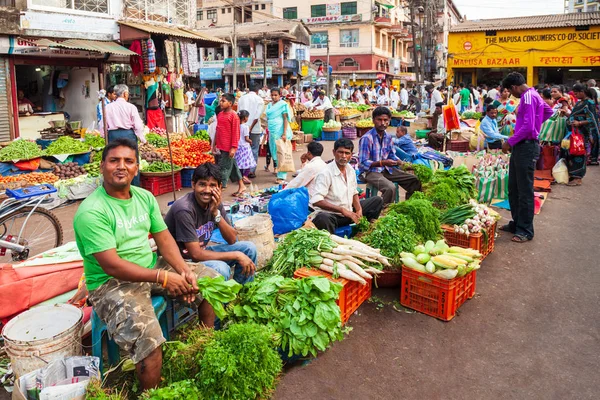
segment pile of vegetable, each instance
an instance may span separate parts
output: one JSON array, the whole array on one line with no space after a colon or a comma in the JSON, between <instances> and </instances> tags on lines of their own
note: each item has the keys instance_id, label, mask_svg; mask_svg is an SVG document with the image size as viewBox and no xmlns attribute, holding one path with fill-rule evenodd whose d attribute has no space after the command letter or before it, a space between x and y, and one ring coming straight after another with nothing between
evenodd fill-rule
<instances>
[{"instance_id":1,"label":"pile of vegetable","mask_svg":"<svg viewBox=\"0 0 600 400\"><path fill-rule=\"evenodd\" d=\"M98 177L100 174L100 162L96 162L88 163L84 165L83 164L83 168L87 174L91 177Z\"/></svg>"},{"instance_id":2,"label":"pile of vegetable","mask_svg":"<svg viewBox=\"0 0 600 400\"><path fill-rule=\"evenodd\" d=\"M339 277L358 282L365 285L372 276L380 273L381 265L389 265L387 257L381 254L380 251L356 240L344 239L323 230L301 228L288 234L275 250L272 258L264 271L269 273L291 278L296 270L303 267L315 267L323 271L330 273L335 277Z\"/></svg>"},{"instance_id":3,"label":"pile of vegetable","mask_svg":"<svg viewBox=\"0 0 600 400\"><path fill-rule=\"evenodd\" d=\"M343 122L342 123L342 128L355 128L356 126L356 122L352 121L345 121Z\"/></svg>"},{"instance_id":4,"label":"pile of vegetable","mask_svg":"<svg viewBox=\"0 0 600 400\"><path fill-rule=\"evenodd\" d=\"M217 317L221 319L225 318L226 314L223 304L229 303L235 299L242 286L233 279L226 281L222 275L214 278L208 277L200 278L197 282L199 290L202 294L203 298L212 306Z\"/></svg>"},{"instance_id":5,"label":"pile of vegetable","mask_svg":"<svg viewBox=\"0 0 600 400\"><path fill-rule=\"evenodd\" d=\"M432 206L434 205L429 201L413 197L408 200L403 202L393 204L389 206L388 214L393 213L404 215L410 219L415 225L416 242L424 242L430 240L436 240L440 237L441 231L440 212Z\"/></svg>"},{"instance_id":6,"label":"pile of vegetable","mask_svg":"<svg viewBox=\"0 0 600 400\"><path fill-rule=\"evenodd\" d=\"M171 172L171 164L169 163L157 161L147 165L142 165L142 169L141 167L142 172L152 172L156 173L161 172ZM181 170L181 167L174 165L173 171L177 171Z\"/></svg>"},{"instance_id":7,"label":"pile of vegetable","mask_svg":"<svg viewBox=\"0 0 600 400\"><path fill-rule=\"evenodd\" d=\"M98 135L90 134L85 134L84 140L84 144L85 144L92 148L97 149L102 148L104 147L106 143L104 138Z\"/></svg>"},{"instance_id":8,"label":"pile of vegetable","mask_svg":"<svg viewBox=\"0 0 600 400\"><path fill-rule=\"evenodd\" d=\"M482 113L480 112L469 111L465 111L461 116L462 119L473 119L480 120L482 117Z\"/></svg>"},{"instance_id":9,"label":"pile of vegetable","mask_svg":"<svg viewBox=\"0 0 600 400\"><path fill-rule=\"evenodd\" d=\"M360 119L360 120L356 122L356 127L359 128L373 128L374 126L372 118L366 118L364 119Z\"/></svg>"},{"instance_id":10,"label":"pile of vegetable","mask_svg":"<svg viewBox=\"0 0 600 400\"><path fill-rule=\"evenodd\" d=\"M302 117L304 119L323 119L324 117L324 112L323 110L311 109L313 110L308 110L303 112Z\"/></svg>"},{"instance_id":11,"label":"pile of vegetable","mask_svg":"<svg viewBox=\"0 0 600 400\"><path fill-rule=\"evenodd\" d=\"M45 151L46 155L55 155L72 154L76 154L85 153L90 151L90 146L86 144L79 140L73 138L69 136L61 136L47 147Z\"/></svg>"},{"instance_id":12,"label":"pile of vegetable","mask_svg":"<svg viewBox=\"0 0 600 400\"><path fill-rule=\"evenodd\" d=\"M395 117L403 118L408 119L412 119L416 118L416 115L410 111L406 110L402 110L404 111L392 111L392 116Z\"/></svg>"},{"instance_id":13,"label":"pile of vegetable","mask_svg":"<svg viewBox=\"0 0 600 400\"><path fill-rule=\"evenodd\" d=\"M294 105L294 110L297 112L303 112L307 110L306 106L303 104L299 102L296 102Z\"/></svg>"},{"instance_id":14,"label":"pile of vegetable","mask_svg":"<svg viewBox=\"0 0 600 400\"><path fill-rule=\"evenodd\" d=\"M390 270L397 269L400 265L400 253L412 250L416 244L415 235L415 225L413 221L404 215L393 213L389 213L384 216L380 217L360 240L366 244L381 249L381 254L389 258L392 268L385 268L385 270Z\"/></svg>"},{"instance_id":15,"label":"pile of vegetable","mask_svg":"<svg viewBox=\"0 0 600 400\"><path fill-rule=\"evenodd\" d=\"M195 134L190 137L191 139L195 139L207 141L210 141L210 137L207 131L208 130L198 130Z\"/></svg>"},{"instance_id":16,"label":"pile of vegetable","mask_svg":"<svg viewBox=\"0 0 600 400\"><path fill-rule=\"evenodd\" d=\"M35 142L21 139L13 141L7 146L0 149L0 162L7 162L17 160L27 160L41 157L45 154L41 149Z\"/></svg>"},{"instance_id":17,"label":"pile of vegetable","mask_svg":"<svg viewBox=\"0 0 600 400\"><path fill-rule=\"evenodd\" d=\"M296 131L300 130L300 126L299 125L296 121L292 121L290 124L290 129L291 127L292 131Z\"/></svg>"},{"instance_id":18,"label":"pile of vegetable","mask_svg":"<svg viewBox=\"0 0 600 400\"><path fill-rule=\"evenodd\" d=\"M361 112L354 108L341 108L339 111L341 117L349 117L358 116L360 113Z\"/></svg>"},{"instance_id":19,"label":"pile of vegetable","mask_svg":"<svg viewBox=\"0 0 600 400\"><path fill-rule=\"evenodd\" d=\"M499 214L482 204L478 204L475 200L471 199L468 204L462 205L449 210L441 215L441 222L444 224L453 226L456 233L468 235L474 233L486 232L488 228L492 226L500 217Z\"/></svg>"},{"instance_id":20,"label":"pile of vegetable","mask_svg":"<svg viewBox=\"0 0 600 400\"><path fill-rule=\"evenodd\" d=\"M477 250L454 247L449 247L444 240L440 240L435 243L431 241L426 242L425 245L420 245L415 247L412 252L402 253L402 263L407 267L424 273L428 273L441 278L450 280L456 277L461 277L471 272L480 268L480 260L482 256Z\"/></svg>"},{"instance_id":21,"label":"pile of vegetable","mask_svg":"<svg viewBox=\"0 0 600 400\"><path fill-rule=\"evenodd\" d=\"M463 164L460 167L447 170L437 170L433 175L431 181L423 186L423 194L418 194L417 197L423 197L431 201L435 207L443 211L468 203L470 199L477 198L477 191L475 185L475 178Z\"/></svg>"},{"instance_id":22,"label":"pile of vegetable","mask_svg":"<svg viewBox=\"0 0 600 400\"><path fill-rule=\"evenodd\" d=\"M168 142L167 138L155 133L150 133L146 135L146 141L150 144L156 148L163 148L168 146Z\"/></svg>"},{"instance_id":23,"label":"pile of vegetable","mask_svg":"<svg viewBox=\"0 0 600 400\"><path fill-rule=\"evenodd\" d=\"M74 178L81 175L86 174L85 168L74 162L69 162L62 164L55 164L54 168L53 173L61 179L61 180Z\"/></svg>"},{"instance_id":24,"label":"pile of vegetable","mask_svg":"<svg viewBox=\"0 0 600 400\"><path fill-rule=\"evenodd\" d=\"M205 153L196 153L192 154L188 153L181 148L177 147L172 148L173 159L173 163L181 167L193 167L197 166L206 162L214 163L214 158L212 155ZM167 161L171 160L168 149L164 148L160 148L155 151L160 155Z\"/></svg>"},{"instance_id":25,"label":"pile of vegetable","mask_svg":"<svg viewBox=\"0 0 600 400\"><path fill-rule=\"evenodd\" d=\"M432 169L425 165L421 164L414 164L406 163L402 165L402 169L406 171L408 170L412 170L422 184L428 183L432 179L433 175Z\"/></svg>"},{"instance_id":26,"label":"pile of vegetable","mask_svg":"<svg viewBox=\"0 0 600 400\"><path fill-rule=\"evenodd\" d=\"M204 154L211 150L209 141L184 139L175 141L172 144L174 149L175 148L183 150L183 156L178 165L185 167L195 167L210 160L212 161L212 156L208 157Z\"/></svg>"},{"instance_id":27,"label":"pile of vegetable","mask_svg":"<svg viewBox=\"0 0 600 400\"><path fill-rule=\"evenodd\" d=\"M330 120L329 122L324 123L322 128L325 130L339 130L342 128L342 124L341 123L334 120Z\"/></svg>"},{"instance_id":28,"label":"pile of vegetable","mask_svg":"<svg viewBox=\"0 0 600 400\"><path fill-rule=\"evenodd\" d=\"M45 183L53 183L59 180L58 176L50 172L46 173L34 172L26 173L18 176L19 178L25 181L31 185L35 185Z\"/></svg>"},{"instance_id":29,"label":"pile of vegetable","mask_svg":"<svg viewBox=\"0 0 600 400\"><path fill-rule=\"evenodd\" d=\"M334 341L343 340L343 335L339 308L336 301L342 288L341 284L332 282L324 277L310 277L299 279L291 279L275 275L246 284L237 300L229 304L228 310L232 310L229 314L230 319L237 322L257 323L273 329L276 346L281 348L288 356L299 355L305 356L309 354L316 356L318 351L324 351Z\"/></svg>"}]
</instances>

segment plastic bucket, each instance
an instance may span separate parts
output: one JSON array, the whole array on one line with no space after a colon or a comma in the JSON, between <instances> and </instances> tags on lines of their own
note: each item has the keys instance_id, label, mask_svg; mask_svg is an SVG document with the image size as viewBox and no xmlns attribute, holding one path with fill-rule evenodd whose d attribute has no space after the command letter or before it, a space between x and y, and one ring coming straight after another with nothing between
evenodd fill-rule
<instances>
[{"instance_id":1,"label":"plastic bucket","mask_svg":"<svg viewBox=\"0 0 600 400\"><path fill-rule=\"evenodd\" d=\"M238 236L238 241L249 241L255 244L257 249L257 261L256 265L257 269L261 269L265 266L267 261L273 256L275 245L273 230L273 224L269 215L265 214L258 214L236 221L235 226Z\"/></svg>"},{"instance_id":2,"label":"plastic bucket","mask_svg":"<svg viewBox=\"0 0 600 400\"><path fill-rule=\"evenodd\" d=\"M59 304L50 306L42 306L23 312L8 322L2 331L6 350L10 358L13 370L17 377L43 367L51 361L65 357L81 355L82 351L81 341L83 314L79 308L68 304Z\"/></svg>"}]
</instances>

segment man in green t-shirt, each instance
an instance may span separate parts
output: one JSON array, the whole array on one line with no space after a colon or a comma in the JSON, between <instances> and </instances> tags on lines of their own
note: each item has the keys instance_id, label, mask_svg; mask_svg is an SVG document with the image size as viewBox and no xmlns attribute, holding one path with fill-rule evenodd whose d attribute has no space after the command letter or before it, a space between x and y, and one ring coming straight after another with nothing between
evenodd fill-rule
<instances>
[{"instance_id":1,"label":"man in green t-shirt","mask_svg":"<svg viewBox=\"0 0 600 400\"><path fill-rule=\"evenodd\" d=\"M181 256L176 243L164 223L157 201L150 192L130 185L138 170L138 156L135 145L131 140L122 138L109 143L103 150L101 168L105 183L82 202L74 218L75 239L84 262L84 269L90 302L100 319L106 323L108 332L120 348L128 352L136 366L137 375L144 389L156 387L161 379L162 355L161 345L165 340L151 303L151 292L180 296L187 302L196 301L201 322L210 327L214 325L215 316L211 306L198 295L197 278L204 276L220 276L215 271L200 264L186 263ZM152 252L148 238L149 234L153 235L161 257Z\"/></svg>"},{"instance_id":2,"label":"man in green t-shirt","mask_svg":"<svg viewBox=\"0 0 600 400\"><path fill-rule=\"evenodd\" d=\"M471 93L468 88L466 88L464 83L461 82L459 85L460 89L460 103L461 107L460 112L461 114L466 111L470 108L470 101Z\"/></svg>"}]
</instances>

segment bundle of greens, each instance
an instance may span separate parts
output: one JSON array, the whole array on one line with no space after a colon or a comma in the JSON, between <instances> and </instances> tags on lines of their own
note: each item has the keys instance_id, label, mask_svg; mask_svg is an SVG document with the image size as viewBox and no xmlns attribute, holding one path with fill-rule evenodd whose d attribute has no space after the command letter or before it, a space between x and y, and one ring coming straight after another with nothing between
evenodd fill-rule
<instances>
[{"instance_id":1,"label":"bundle of greens","mask_svg":"<svg viewBox=\"0 0 600 400\"><path fill-rule=\"evenodd\" d=\"M324 351L334 340L342 340L343 336L340 317L340 310L336 302L342 287L339 283L334 283L323 277L309 277L301 279L291 279L278 276L271 276L264 279L245 285L240 296L227 307L233 309L228 313L231 319L238 322L252 322L266 325L272 328L275 333L275 345L286 351L289 356L298 355L306 356L310 354L316 356L318 351Z\"/></svg>"},{"instance_id":2,"label":"bundle of greens","mask_svg":"<svg viewBox=\"0 0 600 400\"><path fill-rule=\"evenodd\" d=\"M85 144L95 149L103 148L104 147L106 143L104 138L98 135L90 134L85 134L84 141Z\"/></svg>"},{"instance_id":3,"label":"bundle of greens","mask_svg":"<svg viewBox=\"0 0 600 400\"><path fill-rule=\"evenodd\" d=\"M389 213L377 220L370 231L365 235L361 237L361 241L372 246L380 249L383 255L390 258L392 267L401 266L400 257L400 253L412 250L416 244L415 231L416 227L414 222L408 217L404 215L396 213Z\"/></svg>"},{"instance_id":4,"label":"bundle of greens","mask_svg":"<svg viewBox=\"0 0 600 400\"><path fill-rule=\"evenodd\" d=\"M155 133L150 133L146 135L146 139L148 143L149 143L156 148L163 148L168 146L168 142L167 138Z\"/></svg>"},{"instance_id":5,"label":"bundle of greens","mask_svg":"<svg viewBox=\"0 0 600 400\"><path fill-rule=\"evenodd\" d=\"M58 139L51 143L45 151L46 155L78 154L88 152L90 151L90 145L86 144L79 140L74 139L69 136L62 136L58 138Z\"/></svg>"},{"instance_id":6,"label":"bundle of greens","mask_svg":"<svg viewBox=\"0 0 600 400\"><path fill-rule=\"evenodd\" d=\"M440 215L439 211L435 208L430 201L417 198L415 200L414 195L408 200L400 203L392 204L389 208L388 214L401 214L411 219L415 226L416 241L420 243L429 240L437 240L441 232Z\"/></svg>"},{"instance_id":7,"label":"bundle of greens","mask_svg":"<svg viewBox=\"0 0 600 400\"><path fill-rule=\"evenodd\" d=\"M226 329L215 333L214 340L207 344L200 362L200 372L197 377L196 383L204 399L244 399L269 398L276 385L276 380L282 369L282 362L274 344L273 334L267 326L253 324L233 324ZM184 399L199 398L195 397L185 396L180 398Z\"/></svg>"},{"instance_id":8,"label":"bundle of greens","mask_svg":"<svg viewBox=\"0 0 600 400\"><path fill-rule=\"evenodd\" d=\"M314 229L305 229L301 228L288 234L275 250L273 256L263 271L266 272L291 278L296 270L306 266L315 265L314 255L309 251L312 250L330 252L336 245L327 231Z\"/></svg>"},{"instance_id":9,"label":"bundle of greens","mask_svg":"<svg viewBox=\"0 0 600 400\"><path fill-rule=\"evenodd\" d=\"M143 172L170 172L171 170L171 164L166 162L158 161L156 161L144 166L142 169ZM173 168L174 171L178 171L181 170L181 166L174 165Z\"/></svg>"},{"instance_id":10,"label":"bundle of greens","mask_svg":"<svg viewBox=\"0 0 600 400\"><path fill-rule=\"evenodd\" d=\"M477 191L475 185L475 178L464 165L457 168L452 168L448 170L439 170L435 172L430 182L423 186L423 190L425 197L433 203L434 207L443 211L468 203L471 198L477 198Z\"/></svg>"},{"instance_id":11,"label":"bundle of greens","mask_svg":"<svg viewBox=\"0 0 600 400\"><path fill-rule=\"evenodd\" d=\"M424 165L420 164L412 164L410 165L414 172L417 177L422 184L428 183L432 178L433 176L433 171L428 167Z\"/></svg>"},{"instance_id":12,"label":"bundle of greens","mask_svg":"<svg viewBox=\"0 0 600 400\"><path fill-rule=\"evenodd\" d=\"M97 379L91 379L89 383L86 388L86 392L85 397L86 400L126 400L127 398L126 394L122 392L117 392L117 391L102 387L102 383Z\"/></svg>"},{"instance_id":13,"label":"bundle of greens","mask_svg":"<svg viewBox=\"0 0 600 400\"><path fill-rule=\"evenodd\" d=\"M205 277L198 279L197 283L200 292L205 300L212 306L216 316L221 319L225 318L226 314L223 304L233 301L240 290L242 286L233 279L225 281L224 276L219 276L214 278L210 277Z\"/></svg>"},{"instance_id":14,"label":"bundle of greens","mask_svg":"<svg viewBox=\"0 0 600 400\"><path fill-rule=\"evenodd\" d=\"M199 329L197 323L192 322L178 331L178 340L166 342L163 346L163 360L162 375L166 383L169 384L188 379L193 378L199 373L199 364L208 343L213 340L214 332L212 329Z\"/></svg>"},{"instance_id":15,"label":"bundle of greens","mask_svg":"<svg viewBox=\"0 0 600 400\"><path fill-rule=\"evenodd\" d=\"M165 387L152 389L143 393L140 399L147 400L168 400L191 399L200 399L204 398L200 390L192 378L172 383Z\"/></svg>"},{"instance_id":16,"label":"bundle of greens","mask_svg":"<svg viewBox=\"0 0 600 400\"><path fill-rule=\"evenodd\" d=\"M45 154L36 143L31 141L25 140L19 139L21 140L15 140L7 146L3 147L0 151L0 161L4 162L16 160L27 160L40 157Z\"/></svg>"}]
</instances>

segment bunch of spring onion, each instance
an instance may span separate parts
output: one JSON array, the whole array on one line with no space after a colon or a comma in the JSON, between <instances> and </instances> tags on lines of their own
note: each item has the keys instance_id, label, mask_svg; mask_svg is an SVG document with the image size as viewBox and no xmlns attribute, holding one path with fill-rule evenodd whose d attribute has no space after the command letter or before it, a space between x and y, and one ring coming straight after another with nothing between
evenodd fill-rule
<instances>
[{"instance_id":1,"label":"bunch of spring onion","mask_svg":"<svg viewBox=\"0 0 600 400\"><path fill-rule=\"evenodd\" d=\"M456 233L464 234L468 236L470 234L484 232L496 222L499 218L498 214L484 205L479 203L471 198L470 203L450 209L441 216L440 221L443 224L452 225Z\"/></svg>"}]
</instances>

